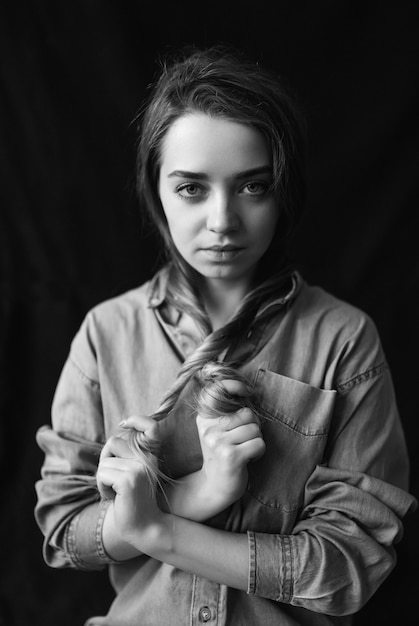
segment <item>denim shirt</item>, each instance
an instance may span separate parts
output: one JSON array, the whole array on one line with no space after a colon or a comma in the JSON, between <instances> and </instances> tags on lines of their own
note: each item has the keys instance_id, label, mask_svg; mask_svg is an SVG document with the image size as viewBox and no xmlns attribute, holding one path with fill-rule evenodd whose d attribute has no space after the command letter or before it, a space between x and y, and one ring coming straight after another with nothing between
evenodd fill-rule
<instances>
[{"instance_id":1,"label":"denim shirt","mask_svg":"<svg viewBox=\"0 0 419 626\"><path fill-rule=\"evenodd\" d=\"M197 626L203 623L220 626L280 624L284 626L351 624L351 615L360 609L394 567L396 560L394 545L402 538L402 518L417 502L408 492L408 457L389 370L373 321L364 313L294 275L289 293L269 305L278 309L269 323L257 320L225 357L226 362L245 354L242 370L256 389L262 409L268 417L261 426L267 450L260 459L249 464L249 482L242 499L206 523L235 533L247 533L249 550L248 593L184 572L145 555L123 562L114 562L103 548L101 528L108 503L100 501L94 477L102 444L118 431L118 422L132 414L151 414L175 378L183 360L201 340L182 331L178 316L165 305L165 275L163 271L147 284L101 304L88 313L71 346L52 404L52 426L41 426L36 438L45 455L41 479L37 484L36 519L45 537L44 557L49 566L95 570L108 565L116 596L106 616L90 618L88 625L124 626L153 625ZM192 384L182 395L174 411L162 423L163 453L166 467L175 478L200 469L202 458L191 402Z\"/></svg>"}]
</instances>

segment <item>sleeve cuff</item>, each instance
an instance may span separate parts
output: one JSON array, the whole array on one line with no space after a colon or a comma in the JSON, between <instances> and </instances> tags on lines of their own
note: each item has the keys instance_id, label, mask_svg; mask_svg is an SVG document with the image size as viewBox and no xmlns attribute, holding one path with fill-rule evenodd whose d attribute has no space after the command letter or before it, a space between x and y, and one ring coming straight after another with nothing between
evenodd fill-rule
<instances>
[{"instance_id":1,"label":"sleeve cuff","mask_svg":"<svg viewBox=\"0 0 419 626\"><path fill-rule=\"evenodd\" d=\"M102 539L102 529L105 516L111 501L100 501L89 505L74 517L68 527L66 538L66 545L67 551L71 559L78 569L98 569L116 561L109 557L105 551Z\"/></svg>"},{"instance_id":2,"label":"sleeve cuff","mask_svg":"<svg viewBox=\"0 0 419 626\"><path fill-rule=\"evenodd\" d=\"M293 597L294 575L294 558L291 537L287 536L258 533L248 530L249 562L248 594L252 594L284 603L290 603Z\"/></svg>"}]
</instances>

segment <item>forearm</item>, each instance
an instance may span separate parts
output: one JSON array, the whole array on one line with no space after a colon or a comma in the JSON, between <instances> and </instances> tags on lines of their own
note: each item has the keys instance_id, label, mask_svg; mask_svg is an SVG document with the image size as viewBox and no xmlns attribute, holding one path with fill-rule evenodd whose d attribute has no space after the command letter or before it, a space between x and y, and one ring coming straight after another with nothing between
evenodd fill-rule
<instances>
[{"instance_id":1,"label":"forearm","mask_svg":"<svg viewBox=\"0 0 419 626\"><path fill-rule=\"evenodd\" d=\"M137 547L142 547L144 552L156 559L180 569L228 586L234 588L247 591L248 587L249 557L248 541L247 534L238 534L212 528L203 524L168 514L162 514L151 541L148 546L144 545L142 536L138 537Z\"/></svg>"},{"instance_id":2,"label":"forearm","mask_svg":"<svg viewBox=\"0 0 419 626\"><path fill-rule=\"evenodd\" d=\"M395 563L394 544L401 538L402 519L412 504L413 498L401 490L368 475L318 466L306 486L307 497L300 519L296 521L291 534L249 533L250 562L255 566L250 573L249 592L268 599L288 603L316 612L342 616L354 613L361 608L391 571Z\"/></svg>"},{"instance_id":3,"label":"forearm","mask_svg":"<svg viewBox=\"0 0 419 626\"><path fill-rule=\"evenodd\" d=\"M232 504L240 495L240 493L227 492L218 485L218 488L211 484L202 469L187 475L166 486L163 492L159 494L159 505L162 510L168 513L198 522L202 522L211 518L218 514Z\"/></svg>"},{"instance_id":4,"label":"forearm","mask_svg":"<svg viewBox=\"0 0 419 626\"><path fill-rule=\"evenodd\" d=\"M208 527L201 523L168 513L162 511L150 488L149 479L145 466L136 458L114 456L117 447L121 447L121 440L110 438L101 454L96 479L102 493L107 493L111 488L114 497L105 517L102 536L106 553L115 560L123 561L144 554L178 568L239 589L247 589L249 559L248 554L247 535L238 535ZM191 489L186 489L185 493L179 496L178 502L191 509L195 501L186 494ZM207 494L218 493L213 485ZM200 474L196 474L187 480L195 481ZM210 484L205 476L205 483Z\"/></svg>"},{"instance_id":5,"label":"forearm","mask_svg":"<svg viewBox=\"0 0 419 626\"><path fill-rule=\"evenodd\" d=\"M151 557L180 569L241 590L248 590L248 570L249 564L247 534L236 534L212 528L171 514L161 513L155 523L145 530L139 530L137 535L131 538L129 544L119 532L114 520L113 503L108 509L103 526L102 541L108 556L117 561L125 561L144 553Z\"/></svg>"}]
</instances>

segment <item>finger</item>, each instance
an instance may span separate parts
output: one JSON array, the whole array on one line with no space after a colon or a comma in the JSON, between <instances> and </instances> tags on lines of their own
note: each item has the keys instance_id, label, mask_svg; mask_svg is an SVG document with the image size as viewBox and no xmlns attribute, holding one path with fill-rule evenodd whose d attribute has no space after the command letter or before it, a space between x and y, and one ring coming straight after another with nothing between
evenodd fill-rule
<instances>
[{"instance_id":1,"label":"finger","mask_svg":"<svg viewBox=\"0 0 419 626\"><path fill-rule=\"evenodd\" d=\"M224 418L208 419L202 420L202 424L197 424L199 437L202 448L208 451L212 450L216 455L218 450L230 448L231 450L238 445L252 439L259 438L263 440L259 425L254 421L244 424L236 424L235 428L229 428L226 424L228 417Z\"/></svg>"},{"instance_id":2,"label":"finger","mask_svg":"<svg viewBox=\"0 0 419 626\"><path fill-rule=\"evenodd\" d=\"M141 461L136 458L110 457L105 458L101 459L99 469L107 468L111 470L119 471L124 472L135 472L140 471L145 466Z\"/></svg>"},{"instance_id":3,"label":"finger","mask_svg":"<svg viewBox=\"0 0 419 626\"><path fill-rule=\"evenodd\" d=\"M100 494L102 498L106 500L110 500L114 498L117 490L116 488L116 484L118 481L116 473L121 471L112 466L107 465L103 460L99 466L96 475L96 480L98 489Z\"/></svg>"},{"instance_id":4,"label":"finger","mask_svg":"<svg viewBox=\"0 0 419 626\"><path fill-rule=\"evenodd\" d=\"M258 437L247 441L237 446L237 450L243 460L254 461L262 457L266 450L266 445L262 438Z\"/></svg>"},{"instance_id":5,"label":"finger","mask_svg":"<svg viewBox=\"0 0 419 626\"><path fill-rule=\"evenodd\" d=\"M230 379L226 379L218 382L225 388L227 392L233 395L237 395L245 397L251 394L253 391L251 387L239 381Z\"/></svg>"},{"instance_id":6,"label":"finger","mask_svg":"<svg viewBox=\"0 0 419 626\"><path fill-rule=\"evenodd\" d=\"M224 416L219 420L223 420L226 422L227 430L232 430L243 425L250 424L257 424L259 428L259 422L258 418L252 410L248 407L244 407L236 412Z\"/></svg>"},{"instance_id":7,"label":"finger","mask_svg":"<svg viewBox=\"0 0 419 626\"><path fill-rule=\"evenodd\" d=\"M241 425L225 433L224 437L224 441L232 445L237 445L256 438L262 438L262 434L258 424L254 423L250 423L252 424Z\"/></svg>"},{"instance_id":8,"label":"finger","mask_svg":"<svg viewBox=\"0 0 419 626\"><path fill-rule=\"evenodd\" d=\"M110 500L114 499L116 491L112 487L114 481L109 479L107 480L104 473L100 477L98 474L96 478L97 482L97 487L101 497L104 500Z\"/></svg>"},{"instance_id":9,"label":"finger","mask_svg":"<svg viewBox=\"0 0 419 626\"><path fill-rule=\"evenodd\" d=\"M157 440L158 438L158 433L159 425L157 421L148 416L132 415L119 424L122 429L127 429L131 428L143 433L148 439Z\"/></svg>"},{"instance_id":10,"label":"finger","mask_svg":"<svg viewBox=\"0 0 419 626\"><path fill-rule=\"evenodd\" d=\"M127 489L134 489L137 482L147 476L147 472L145 466L136 459L130 459L115 457L105 457L100 463L96 476L99 491L108 494L111 492L120 493ZM110 496L114 498L114 493Z\"/></svg>"},{"instance_id":11,"label":"finger","mask_svg":"<svg viewBox=\"0 0 419 626\"><path fill-rule=\"evenodd\" d=\"M111 436L107 441L102 449L100 457L101 460L108 457L115 457L130 458L134 457L134 454L126 440L119 436Z\"/></svg>"},{"instance_id":12,"label":"finger","mask_svg":"<svg viewBox=\"0 0 419 626\"><path fill-rule=\"evenodd\" d=\"M124 475L127 471L127 468L111 461L120 461L115 456L114 458L105 460L99 467L96 476L97 486L102 498L108 500L113 499L120 490L120 486Z\"/></svg>"},{"instance_id":13,"label":"finger","mask_svg":"<svg viewBox=\"0 0 419 626\"><path fill-rule=\"evenodd\" d=\"M222 431L227 431L232 430L242 425L253 423L258 423L258 419L251 409L247 408L238 409L238 411L216 418L197 416L197 424L199 428L212 428L210 427L218 428Z\"/></svg>"},{"instance_id":14,"label":"finger","mask_svg":"<svg viewBox=\"0 0 419 626\"><path fill-rule=\"evenodd\" d=\"M130 476L133 481L140 476L147 476L147 481L150 476L150 472L155 466L155 459L151 458L149 459L145 458L141 459L137 457L133 458L107 457L100 461L97 473L100 477L102 471L107 470L122 472L127 480L128 480Z\"/></svg>"}]
</instances>

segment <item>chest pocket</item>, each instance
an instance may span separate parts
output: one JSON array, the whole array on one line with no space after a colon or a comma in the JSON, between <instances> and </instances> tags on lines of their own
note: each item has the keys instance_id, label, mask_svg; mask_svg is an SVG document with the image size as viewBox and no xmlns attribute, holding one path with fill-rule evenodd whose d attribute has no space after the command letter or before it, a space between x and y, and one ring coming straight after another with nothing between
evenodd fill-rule
<instances>
[{"instance_id":1,"label":"chest pocket","mask_svg":"<svg viewBox=\"0 0 419 626\"><path fill-rule=\"evenodd\" d=\"M314 469L322 460L336 395L335 391L323 390L267 370L261 369L257 372L256 385L261 407L266 415L262 425L262 430L266 447L265 453L259 460L249 463L248 469L249 473L248 493L264 506L285 512L293 511L301 506L306 482Z\"/></svg>"}]
</instances>

